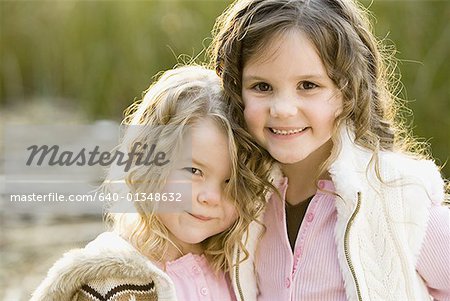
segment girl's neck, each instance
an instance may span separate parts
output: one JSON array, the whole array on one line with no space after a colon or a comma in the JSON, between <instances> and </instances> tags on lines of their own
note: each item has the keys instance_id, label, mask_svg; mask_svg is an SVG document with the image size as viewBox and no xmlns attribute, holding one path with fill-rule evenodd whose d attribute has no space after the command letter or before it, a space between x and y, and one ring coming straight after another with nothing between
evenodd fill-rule
<instances>
[{"instance_id":1,"label":"girl's neck","mask_svg":"<svg viewBox=\"0 0 450 301\"><path fill-rule=\"evenodd\" d=\"M164 257L161 261L156 263L157 267L158 265L160 269L166 271L166 263L174 261L190 253L200 255L201 253L202 255L204 250L203 247L199 248L192 248L188 250L182 250L179 245L178 248L171 244L170 244L168 249Z\"/></svg>"},{"instance_id":2,"label":"girl's neck","mask_svg":"<svg viewBox=\"0 0 450 301\"><path fill-rule=\"evenodd\" d=\"M315 194L317 190L316 181L317 181L317 175L321 166L330 155L333 146L331 140L330 140L312 153L306 158L301 161L291 164L281 164L282 172L288 177L289 185L286 194L286 200L289 204L294 205L298 204L309 198L311 196ZM331 179L327 171L325 171L318 178L319 179Z\"/></svg>"},{"instance_id":3,"label":"girl's neck","mask_svg":"<svg viewBox=\"0 0 450 301\"><path fill-rule=\"evenodd\" d=\"M202 243L194 244L190 244L178 242L176 248L173 244L169 243L168 249L167 252L164 257L164 261L166 262L175 260L189 253L195 254L199 255L204 253L204 248Z\"/></svg>"}]
</instances>

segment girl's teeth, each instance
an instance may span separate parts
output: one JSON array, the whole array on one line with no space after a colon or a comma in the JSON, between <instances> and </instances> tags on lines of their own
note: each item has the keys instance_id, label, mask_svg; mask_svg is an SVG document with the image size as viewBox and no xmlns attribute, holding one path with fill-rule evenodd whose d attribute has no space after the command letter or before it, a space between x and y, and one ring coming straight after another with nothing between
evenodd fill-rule
<instances>
[{"instance_id":1,"label":"girl's teeth","mask_svg":"<svg viewBox=\"0 0 450 301\"><path fill-rule=\"evenodd\" d=\"M272 128L271 127L272 132L278 135L289 135L298 133L302 132L305 128L303 128L292 130L280 130Z\"/></svg>"}]
</instances>

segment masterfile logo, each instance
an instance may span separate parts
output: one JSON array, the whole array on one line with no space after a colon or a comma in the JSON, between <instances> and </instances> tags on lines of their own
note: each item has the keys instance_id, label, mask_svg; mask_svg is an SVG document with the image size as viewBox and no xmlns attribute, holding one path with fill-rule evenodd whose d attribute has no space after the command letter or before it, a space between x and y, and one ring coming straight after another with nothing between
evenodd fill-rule
<instances>
[{"instance_id":1,"label":"masterfile logo","mask_svg":"<svg viewBox=\"0 0 450 301\"><path fill-rule=\"evenodd\" d=\"M3 204L5 209L33 214L67 211L83 213L101 212L113 202L117 212L133 212L133 203L141 202L159 203L158 210L165 211L175 211L182 210L186 204L180 201L183 197L191 195L191 183L182 182L174 184L174 191L152 191L147 189L135 191L129 186L130 182L143 183L140 187L150 187L149 183L162 180L161 175L173 168L172 164L179 160L176 145L178 135L171 135L173 140L166 139L166 133L183 133L180 129L173 126L123 126L110 122L99 122L87 125L5 125L3 129L3 141L0 155L3 162L3 180L0 184L0 192L8 202ZM191 153L189 139L183 135L183 145L187 145L182 155L189 159ZM145 174L144 178L130 180L136 172L140 175ZM111 190L106 192L100 189L105 182Z\"/></svg>"},{"instance_id":2,"label":"masterfile logo","mask_svg":"<svg viewBox=\"0 0 450 301\"><path fill-rule=\"evenodd\" d=\"M170 162L166 157L166 153L161 151L156 152L156 144L149 145L145 143L135 142L132 147L131 151L127 153L117 150L110 152L109 151L99 152L100 146L96 145L93 150L90 151L83 148L77 153L70 151L61 151L58 145L49 146L47 145L33 145L27 148L30 152L26 165L30 166L34 163L39 166L45 165L52 166L56 165L63 166L82 166L86 165L91 166L97 165L104 166L109 166L116 163L119 166L124 166L124 171L129 171L132 165L141 166L149 166L153 164L157 166L162 166Z\"/></svg>"}]
</instances>

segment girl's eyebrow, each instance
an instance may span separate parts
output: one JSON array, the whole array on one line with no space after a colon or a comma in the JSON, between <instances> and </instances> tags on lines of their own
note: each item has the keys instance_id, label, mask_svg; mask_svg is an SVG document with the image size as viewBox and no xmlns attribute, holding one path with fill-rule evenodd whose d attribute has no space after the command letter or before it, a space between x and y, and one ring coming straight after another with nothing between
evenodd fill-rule
<instances>
[{"instance_id":1,"label":"girl's eyebrow","mask_svg":"<svg viewBox=\"0 0 450 301\"><path fill-rule=\"evenodd\" d=\"M259 76L253 75L244 75L242 76L243 80L261 81L265 80L265 79Z\"/></svg>"},{"instance_id":2,"label":"girl's eyebrow","mask_svg":"<svg viewBox=\"0 0 450 301\"><path fill-rule=\"evenodd\" d=\"M314 79L321 79L327 76L324 74L307 74L306 75L302 75L298 76L301 78Z\"/></svg>"},{"instance_id":3,"label":"girl's eyebrow","mask_svg":"<svg viewBox=\"0 0 450 301\"><path fill-rule=\"evenodd\" d=\"M206 169L208 166L209 165L205 163L200 160L195 159L197 158L192 158L192 163L204 169Z\"/></svg>"},{"instance_id":4,"label":"girl's eyebrow","mask_svg":"<svg viewBox=\"0 0 450 301\"><path fill-rule=\"evenodd\" d=\"M198 160L192 155L188 155L190 156L183 157L181 162L182 162L183 165L187 165L194 164L198 166L203 169L207 168L207 164L201 161L202 160Z\"/></svg>"},{"instance_id":5,"label":"girl's eyebrow","mask_svg":"<svg viewBox=\"0 0 450 301\"><path fill-rule=\"evenodd\" d=\"M296 78L301 79L322 79L328 76L324 74L316 73L318 74L302 74L296 75ZM263 81L268 80L263 77L257 75L253 75L252 74L248 75L242 75L243 81Z\"/></svg>"}]
</instances>

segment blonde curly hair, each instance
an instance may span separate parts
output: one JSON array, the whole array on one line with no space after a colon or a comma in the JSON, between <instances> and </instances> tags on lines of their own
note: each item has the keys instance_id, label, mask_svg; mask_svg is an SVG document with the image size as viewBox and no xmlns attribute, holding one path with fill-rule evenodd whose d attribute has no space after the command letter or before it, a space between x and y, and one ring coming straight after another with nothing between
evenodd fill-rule
<instances>
[{"instance_id":1,"label":"blonde curly hair","mask_svg":"<svg viewBox=\"0 0 450 301\"><path fill-rule=\"evenodd\" d=\"M249 225L260 213L265 203L264 192L268 184L264 177L258 177L249 163L250 153L257 149L244 130L230 118L228 108L223 100L223 92L220 79L214 71L200 66L183 66L162 73L156 82L150 86L142 100L134 103L127 110L123 124L127 126L121 148L128 151L136 142L153 141L156 137L158 141L158 148L172 158L178 154L183 146L182 141L187 130L199 120L207 118L213 121L227 137L232 166L230 181L224 190L228 198L233 201L238 213L237 221L227 230L204 240L205 254L214 270L228 271L231 267L234 248L238 245L248 255L241 240ZM154 261L164 262L164 257L170 245L177 247L169 238L168 230L159 219L156 210L158 205L153 202L135 202L136 213L109 213L106 220L111 222L114 230L129 241L140 251ZM104 184L104 189L124 193L149 193L162 191L171 170L171 163L161 166L134 166L127 172L119 168L110 170L108 180ZM125 188L121 190L113 186L118 180L126 183Z\"/></svg>"}]
</instances>

